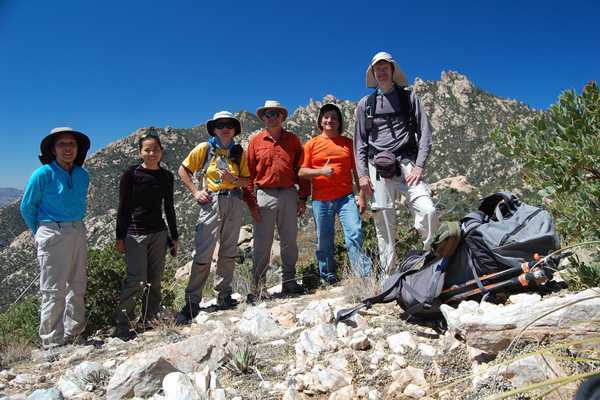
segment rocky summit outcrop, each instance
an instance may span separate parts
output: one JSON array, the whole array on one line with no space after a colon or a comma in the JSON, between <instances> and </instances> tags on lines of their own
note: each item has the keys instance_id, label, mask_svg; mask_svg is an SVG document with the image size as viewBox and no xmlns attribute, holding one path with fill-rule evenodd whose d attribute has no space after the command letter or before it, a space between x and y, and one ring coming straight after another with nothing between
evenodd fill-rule
<instances>
[{"instance_id":1,"label":"rocky summit outcrop","mask_svg":"<svg viewBox=\"0 0 600 400\"><path fill-rule=\"evenodd\" d=\"M0 398L16 400L51 399L221 399L330 399L481 399L491 394L589 371L594 368L592 364L573 361L566 355L583 359L598 358L599 314L600 290L589 290L579 293L550 294L542 298L537 293L512 296L505 306L465 301L456 309L446 306L441 307L448 322L448 330L435 338L434 325L406 323L398 319L399 309L395 304L380 304L356 314L348 321L335 324L334 317L337 311L350 305L344 297L347 288L335 287L302 296L283 298L276 295L280 288L274 288L275 298L254 306L242 304L237 309L210 313L201 312L190 326L179 327L166 320L127 343L110 337L89 346L71 346L63 348L57 361L49 363L40 359L43 353L34 354L34 361L20 363L0 373ZM558 390L556 398L571 399L578 384L572 383ZM237 353L253 356L246 369L232 361ZM559 343L586 342L565 346L566 351L557 348Z\"/></svg>"}]
</instances>

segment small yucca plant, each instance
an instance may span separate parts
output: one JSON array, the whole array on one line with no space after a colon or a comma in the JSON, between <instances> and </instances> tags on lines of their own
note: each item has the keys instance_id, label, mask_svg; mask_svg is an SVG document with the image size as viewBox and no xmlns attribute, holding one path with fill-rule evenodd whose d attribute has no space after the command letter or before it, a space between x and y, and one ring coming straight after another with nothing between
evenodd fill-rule
<instances>
[{"instance_id":1,"label":"small yucca plant","mask_svg":"<svg viewBox=\"0 0 600 400\"><path fill-rule=\"evenodd\" d=\"M245 374L254 370L254 365L256 362L256 351L252 349L248 343L243 344L245 345L234 346L227 350L225 357L226 359L225 368L234 373L239 374Z\"/></svg>"}]
</instances>

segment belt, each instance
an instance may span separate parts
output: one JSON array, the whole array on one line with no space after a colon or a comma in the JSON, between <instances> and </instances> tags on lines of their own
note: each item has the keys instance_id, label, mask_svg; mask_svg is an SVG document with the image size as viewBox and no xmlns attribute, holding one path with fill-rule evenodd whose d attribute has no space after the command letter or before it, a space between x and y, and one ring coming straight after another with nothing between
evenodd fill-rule
<instances>
[{"instance_id":1,"label":"belt","mask_svg":"<svg viewBox=\"0 0 600 400\"><path fill-rule=\"evenodd\" d=\"M280 191L283 190L290 188L292 186L284 187L265 187L259 186L260 189L267 189Z\"/></svg>"}]
</instances>

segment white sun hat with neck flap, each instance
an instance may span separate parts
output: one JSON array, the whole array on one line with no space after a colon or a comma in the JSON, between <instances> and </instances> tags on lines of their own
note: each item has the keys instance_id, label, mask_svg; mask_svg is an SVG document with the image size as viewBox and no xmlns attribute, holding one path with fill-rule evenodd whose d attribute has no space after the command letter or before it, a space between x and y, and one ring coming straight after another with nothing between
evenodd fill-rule
<instances>
[{"instance_id":1,"label":"white sun hat with neck flap","mask_svg":"<svg viewBox=\"0 0 600 400\"><path fill-rule=\"evenodd\" d=\"M378 62L381 61L387 61L393 65L393 74L392 79L394 83L401 87L405 87L409 86L408 79L402 70L389 53L385 52L378 52L373 58L367 70L366 75L366 83L368 88L376 88L378 85L371 68Z\"/></svg>"}]
</instances>

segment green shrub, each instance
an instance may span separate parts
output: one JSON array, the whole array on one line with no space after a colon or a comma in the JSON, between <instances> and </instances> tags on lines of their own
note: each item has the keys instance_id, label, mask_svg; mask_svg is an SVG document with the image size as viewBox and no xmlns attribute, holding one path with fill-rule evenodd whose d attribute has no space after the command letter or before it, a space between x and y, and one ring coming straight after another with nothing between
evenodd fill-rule
<instances>
[{"instance_id":1,"label":"green shrub","mask_svg":"<svg viewBox=\"0 0 600 400\"><path fill-rule=\"evenodd\" d=\"M303 286L308 289L313 289L319 286L320 280L320 274L316 257L316 251L318 247L318 241L314 224L312 219L308 226L300 232L297 239L299 256L296 268L297 272L296 273L297 279L301 281Z\"/></svg>"},{"instance_id":2,"label":"green shrub","mask_svg":"<svg viewBox=\"0 0 600 400\"><path fill-rule=\"evenodd\" d=\"M591 262L585 262L580 260L578 256L571 259L571 264L561 275L570 288L577 290L593 287L597 287L600 280L600 255L596 254Z\"/></svg>"},{"instance_id":3,"label":"green shrub","mask_svg":"<svg viewBox=\"0 0 600 400\"><path fill-rule=\"evenodd\" d=\"M397 218L397 225L395 246L398 263L409 250L420 249L423 247L420 237L420 233L413 227L414 221L407 208L401 205L399 206L400 214ZM365 238L363 248L366 254L372 261L375 269L380 268L380 262L378 242L375 222L371 214L368 212L363 216L362 227Z\"/></svg>"},{"instance_id":4,"label":"green shrub","mask_svg":"<svg viewBox=\"0 0 600 400\"><path fill-rule=\"evenodd\" d=\"M100 330L104 330L114 325L115 321L114 313L119 303L120 296L126 276L126 265L124 256L116 251L114 244L110 244L102 250L88 250L88 282L85 300L87 319L86 334L92 334ZM177 294L177 289L173 282L177 266L176 260L169 256L165 267L165 271L162 282L163 306L170 307L174 304ZM141 313L141 303L143 296L139 296L136 311Z\"/></svg>"},{"instance_id":5,"label":"green shrub","mask_svg":"<svg viewBox=\"0 0 600 400\"><path fill-rule=\"evenodd\" d=\"M572 242L594 240L600 239L600 152L600 97L597 82L590 82L583 90L582 94L578 94L573 90L565 91L559 98L559 102L551 107L553 131L547 128L545 118L536 119L528 129L520 128L514 120L506 131L492 130L490 135L501 154L519 159L524 169L523 174L525 181L537 187L539 196L544 199L555 220L557 228L562 237ZM600 284L600 280L595 280L593 286ZM596 260L600 250L596 247Z\"/></svg>"},{"instance_id":6,"label":"green shrub","mask_svg":"<svg viewBox=\"0 0 600 400\"><path fill-rule=\"evenodd\" d=\"M120 294L123 287L126 274L126 267L124 256L118 253L115 248L114 244L109 244L109 246L102 250L88 250L88 281L85 302L87 318L86 334L92 334L99 330L106 329L114 325L114 313L119 301Z\"/></svg>"},{"instance_id":7,"label":"green shrub","mask_svg":"<svg viewBox=\"0 0 600 400\"><path fill-rule=\"evenodd\" d=\"M39 336L40 310L40 295L31 295L22 302L16 305L12 305L4 314L0 315L0 352L5 353L8 347L25 343L29 344L33 347L38 347L41 343Z\"/></svg>"}]
</instances>

